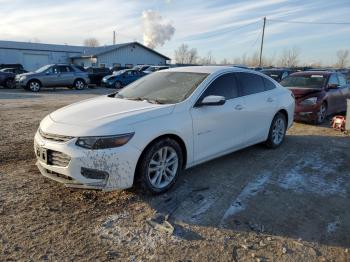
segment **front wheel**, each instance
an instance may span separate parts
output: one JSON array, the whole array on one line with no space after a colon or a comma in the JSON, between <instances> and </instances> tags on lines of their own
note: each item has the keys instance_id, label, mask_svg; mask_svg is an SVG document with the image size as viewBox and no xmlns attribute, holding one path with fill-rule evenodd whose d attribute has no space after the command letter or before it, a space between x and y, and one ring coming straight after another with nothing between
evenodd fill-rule
<instances>
[{"instance_id":1,"label":"front wheel","mask_svg":"<svg viewBox=\"0 0 350 262\"><path fill-rule=\"evenodd\" d=\"M181 170L183 162L183 156L181 148L177 142L169 138L165 138L158 141L151 145L145 152L140 160L138 168L137 175L141 183L142 187L152 194L160 194L165 192L172 187L176 180Z\"/></svg>"},{"instance_id":2,"label":"front wheel","mask_svg":"<svg viewBox=\"0 0 350 262\"><path fill-rule=\"evenodd\" d=\"M287 122L286 118L283 114L279 112L275 116L272 122L269 132L268 138L265 143L266 146L270 148L276 148L280 146L283 143L285 136L287 128Z\"/></svg>"},{"instance_id":3,"label":"front wheel","mask_svg":"<svg viewBox=\"0 0 350 262\"><path fill-rule=\"evenodd\" d=\"M33 92L39 92L41 88L41 84L40 82L36 80L33 80L29 82L27 87L28 89L29 90Z\"/></svg>"},{"instance_id":4,"label":"front wheel","mask_svg":"<svg viewBox=\"0 0 350 262\"><path fill-rule=\"evenodd\" d=\"M122 87L122 83L120 81L116 81L114 85L115 89L121 89Z\"/></svg>"},{"instance_id":5,"label":"front wheel","mask_svg":"<svg viewBox=\"0 0 350 262\"><path fill-rule=\"evenodd\" d=\"M78 90L81 90L85 88L85 82L83 80L79 79L77 79L74 83L74 88Z\"/></svg>"},{"instance_id":6,"label":"front wheel","mask_svg":"<svg viewBox=\"0 0 350 262\"><path fill-rule=\"evenodd\" d=\"M326 103L323 102L320 107L319 112L318 110L317 115L316 124L318 124L318 125L323 123L327 116L327 107Z\"/></svg>"}]
</instances>

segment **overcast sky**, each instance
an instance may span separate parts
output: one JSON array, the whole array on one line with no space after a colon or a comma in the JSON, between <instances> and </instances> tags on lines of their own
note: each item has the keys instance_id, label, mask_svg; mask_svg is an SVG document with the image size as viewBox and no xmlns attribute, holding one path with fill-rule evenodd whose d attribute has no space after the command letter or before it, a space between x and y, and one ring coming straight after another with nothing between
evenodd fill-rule
<instances>
[{"instance_id":1,"label":"overcast sky","mask_svg":"<svg viewBox=\"0 0 350 262\"><path fill-rule=\"evenodd\" d=\"M209 1L197 0L73 0L51 1L47 0L0 0L0 40L31 41L39 41L43 43L82 45L84 39L95 36L101 44L112 44L112 30L117 30L117 43L136 40L142 42L144 30L142 15L144 11L153 10L163 17L161 23L170 24L176 29L170 40L155 48L169 57L173 57L174 49L183 43L198 49L199 54L204 56L209 50L219 63L224 57L230 60L243 54L250 55L259 49L262 26L262 18L300 21L319 22L350 22L350 0L320 0L316 1L294 0L268 0L250 1L216 0ZM268 21L266 26L265 51L266 56L278 57L285 48L299 47L301 54L302 62L308 63L320 61L327 63L334 63L336 59L336 50L341 49L350 49L350 25L327 25L297 24Z\"/></svg>"}]
</instances>

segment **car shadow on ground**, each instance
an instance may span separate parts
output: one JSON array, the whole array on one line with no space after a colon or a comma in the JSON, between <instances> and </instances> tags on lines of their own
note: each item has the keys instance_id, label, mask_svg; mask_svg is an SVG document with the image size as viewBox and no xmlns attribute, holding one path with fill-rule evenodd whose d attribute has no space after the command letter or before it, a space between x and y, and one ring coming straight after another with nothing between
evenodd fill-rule
<instances>
[{"instance_id":1,"label":"car shadow on ground","mask_svg":"<svg viewBox=\"0 0 350 262\"><path fill-rule=\"evenodd\" d=\"M283 145L275 150L268 150L260 145L254 146L231 154L190 169L185 172L171 191L161 196L151 197L144 199L159 213L168 215L173 223L180 222L198 226L225 229L235 232L252 232L258 234L262 233L314 242L322 244L346 247L350 247L350 204L348 200L350 195L350 138L344 137L289 135Z\"/></svg>"}]
</instances>

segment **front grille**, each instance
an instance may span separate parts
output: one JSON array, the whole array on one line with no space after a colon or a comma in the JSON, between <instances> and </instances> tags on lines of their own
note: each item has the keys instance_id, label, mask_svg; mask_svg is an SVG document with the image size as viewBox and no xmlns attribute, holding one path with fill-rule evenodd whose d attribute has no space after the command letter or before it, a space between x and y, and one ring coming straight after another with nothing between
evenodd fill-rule
<instances>
[{"instance_id":1,"label":"front grille","mask_svg":"<svg viewBox=\"0 0 350 262\"><path fill-rule=\"evenodd\" d=\"M68 166L69 163L71 158L67 155L63 153L57 151L49 150L47 152L47 160L49 165L60 166L60 167L64 167Z\"/></svg>"},{"instance_id":2,"label":"front grille","mask_svg":"<svg viewBox=\"0 0 350 262\"><path fill-rule=\"evenodd\" d=\"M74 179L70 177L63 174L58 173L47 169L44 170L51 175L56 177L59 178L64 179L68 181L73 181Z\"/></svg>"},{"instance_id":3,"label":"front grille","mask_svg":"<svg viewBox=\"0 0 350 262\"><path fill-rule=\"evenodd\" d=\"M39 133L42 138L46 140L57 142L62 142L60 143L66 142L74 138L75 137L59 135L55 134L51 134L43 132L40 128L39 130Z\"/></svg>"}]
</instances>

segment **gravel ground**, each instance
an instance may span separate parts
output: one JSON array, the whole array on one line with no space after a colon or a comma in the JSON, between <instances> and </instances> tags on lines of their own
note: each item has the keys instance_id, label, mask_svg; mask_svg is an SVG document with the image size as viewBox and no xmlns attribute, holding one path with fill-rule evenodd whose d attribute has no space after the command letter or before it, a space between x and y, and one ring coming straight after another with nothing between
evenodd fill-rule
<instances>
[{"instance_id":1,"label":"gravel ground","mask_svg":"<svg viewBox=\"0 0 350 262\"><path fill-rule=\"evenodd\" d=\"M65 105L111 91L100 88L80 91L62 89L48 90L35 94L17 90L0 90L0 250L0 261L70 261L74 260L159 261L350 261L350 163L350 138L326 125L321 127L297 123L289 130L285 143L277 150L269 150L257 145L203 164L185 171L171 191L160 196L145 196L138 188L116 192L105 192L69 189L55 182L42 177L36 167L32 146L34 134L41 119L47 114ZM155 219L166 216L175 229L173 233L169 234L150 225L149 219Z\"/></svg>"}]
</instances>

